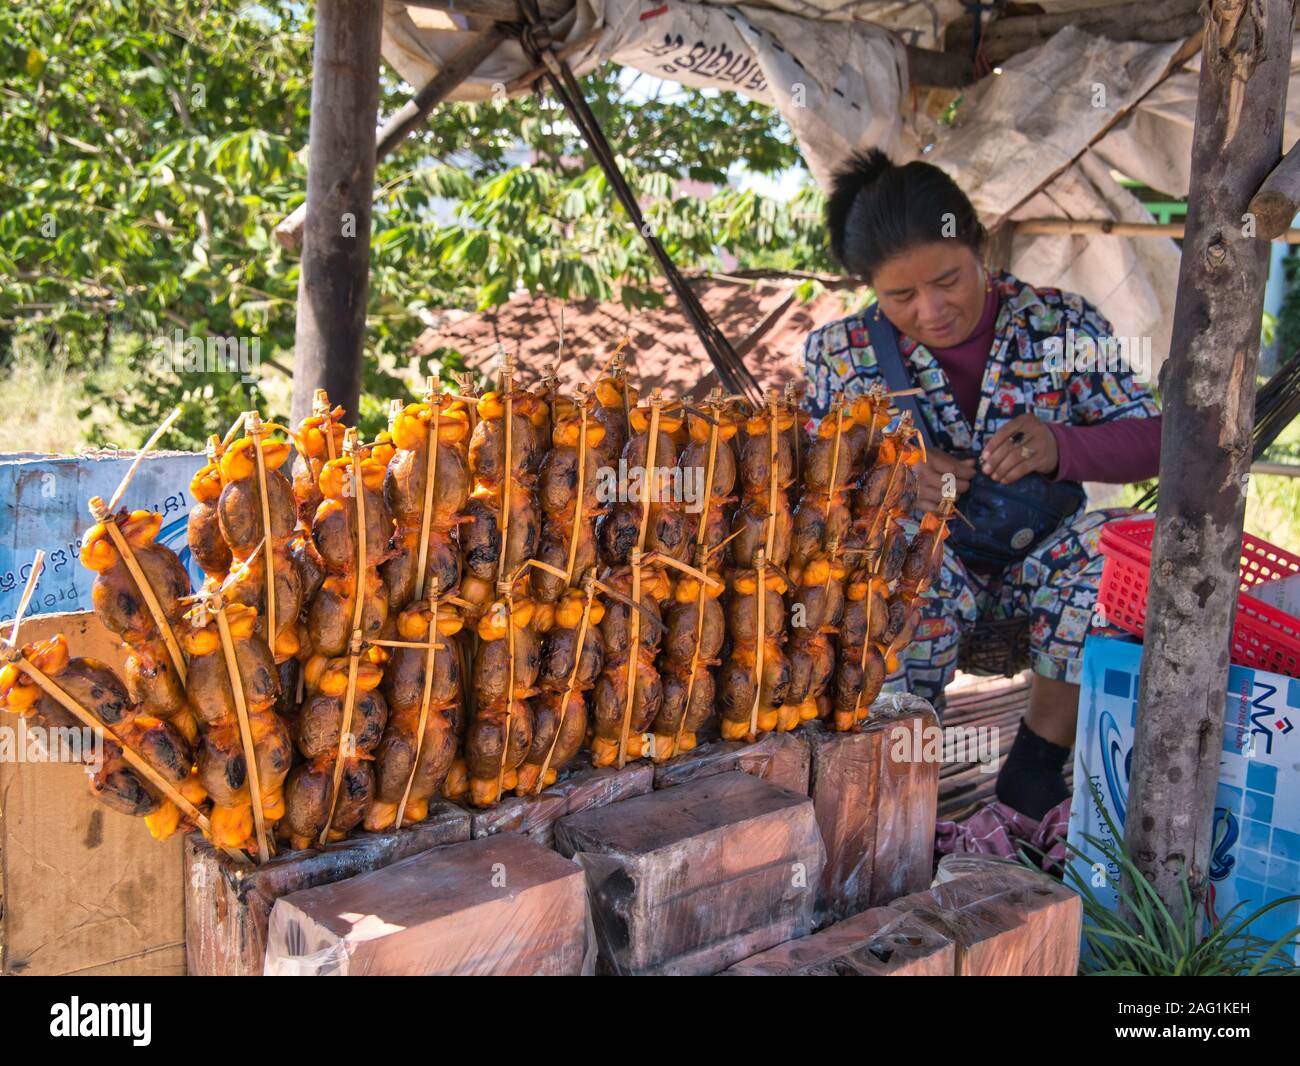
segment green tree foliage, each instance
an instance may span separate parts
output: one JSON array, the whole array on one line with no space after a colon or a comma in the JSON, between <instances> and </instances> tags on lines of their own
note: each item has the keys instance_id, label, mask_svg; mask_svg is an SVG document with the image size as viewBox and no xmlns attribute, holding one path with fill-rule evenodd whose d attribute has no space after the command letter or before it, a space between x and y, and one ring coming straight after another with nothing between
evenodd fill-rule
<instances>
[{"instance_id":1,"label":"green tree foliage","mask_svg":"<svg viewBox=\"0 0 1300 1066\"><path fill-rule=\"evenodd\" d=\"M19 0L0 10L0 291L0 361L27 350L58 355L107 395L119 417L144 437L174 402L186 406L179 439L197 446L209 431L260 399L238 373L180 368L161 357L172 338L256 337L266 375L291 365L298 261L274 240L272 228L303 199L310 96L312 8L294 0L190 0L148 6L131 0ZM432 309L499 305L518 287L565 296L619 298L629 305L655 300L656 269L577 134L553 101L529 95L498 103L442 106L425 128L382 162L377 173L363 425L375 429L388 396L404 394L405 353ZM724 185L737 162L757 173L779 173L800 160L776 113L735 95L683 90L648 98L629 73L609 66L582 79L585 91L660 237L683 269L714 267L724 249L745 265L826 269L820 195L810 186L785 204ZM395 111L412 91L386 67L382 74L381 115ZM707 201L682 190L681 179L712 183L721 189ZM112 359L119 364L113 376L94 373Z\"/></svg>"}]
</instances>

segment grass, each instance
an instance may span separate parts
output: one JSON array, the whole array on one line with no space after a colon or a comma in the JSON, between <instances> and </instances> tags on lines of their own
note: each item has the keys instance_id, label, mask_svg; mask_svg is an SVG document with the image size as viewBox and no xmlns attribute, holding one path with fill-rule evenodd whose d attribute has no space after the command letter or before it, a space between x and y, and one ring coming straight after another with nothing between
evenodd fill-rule
<instances>
[{"instance_id":1,"label":"grass","mask_svg":"<svg viewBox=\"0 0 1300 1066\"><path fill-rule=\"evenodd\" d=\"M11 402L9 417L0 421L0 453L25 451L59 453L71 453L86 443L87 437L74 414L86 404L85 379L79 371L70 370L64 361L57 359L44 366L34 360L18 358L6 371L5 391Z\"/></svg>"},{"instance_id":2,"label":"grass","mask_svg":"<svg viewBox=\"0 0 1300 1066\"><path fill-rule=\"evenodd\" d=\"M1085 950L1079 973L1086 976L1298 976L1300 972L1287 950L1297 945L1300 926L1271 942L1246 931L1253 921L1270 911L1294 901L1297 897L1286 897L1248 912L1244 900L1221 917L1207 934L1203 929L1201 910L1193 896L1185 869L1180 880L1181 914L1173 915L1123 848L1086 834L1086 841L1122 872L1119 893L1121 914L1107 906L1094 892L1090 878L1073 861L1066 866L1066 880L1083 898ZM1090 783L1096 808L1102 813L1114 841L1122 838L1095 784ZM1093 856L1083 856L1085 864L1093 862ZM1076 857L1083 854L1071 847Z\"/></svg>"},{"instance_id":3,"label":"grass","mask_svg":"<svg viewBox=\"0 0 1300 1066\"><path fill-rule=\"evenodd\" d=\"M1243 528L1247 532L1293 552L1300 553L1300 478L1260 474L1251 474ZM1300 465L1300 420L1296 420L1284 431L1263 456L1265 461ZM1133 485L1123 486L1110 506L1133 506L1153 482L1143 482Z\"/></svg>"},{"instance_id":4,"label":"grass","mask_svg":"<svg viewBox=\"0 0 1300 1066\"><path fill-rule=\"evenodd\" d=\"M17 345L8 365L1 366L11 417L0 421L0 454L22 451L70 455L91 447L137 448L150 431L126 424L118 415L111 397L130 395L141 379L141 347L127 337L115 338L106 357L92 361L73 361L61 355L33 354L29 345ZM292 385L287 376L270 366L261 367L262 390L274 410L288 410ZM178 447L165 441L159 447ZM79 412L90 409L84 418Z\"/></svg>"}]
</instances>

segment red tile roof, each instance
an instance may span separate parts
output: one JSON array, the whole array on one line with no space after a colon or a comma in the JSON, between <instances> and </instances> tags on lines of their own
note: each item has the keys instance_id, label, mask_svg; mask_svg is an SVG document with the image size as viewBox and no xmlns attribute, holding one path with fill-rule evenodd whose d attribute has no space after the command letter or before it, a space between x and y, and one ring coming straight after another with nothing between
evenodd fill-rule
<instances>
[{"instance_id":1,"label":"red tile roof","mask_svg":"<svg viewBox=\"0 0 1300 1066\"><path fill-rule=\"evenodd\" d=\"M625 352L634 380L643 391L658 386L669 396L688 393L700 386L713 368L685 315L663 282L664 302L660 307L628 310L621 303L590 300L561 301L552 297L517 293L504 305L482 313L454 313L419 337L411 353L423 358L442 346L459 350L473 370L490 374L501 346L515 354L520 385L537 380L559 354L560 307L563 302L564 348L557 374L569 387L593 378L623 336L632 336ZM795 295L798 278L744 280L701 276L690 281L704 306L762 386L779 386L802 375L801 357L803 338L814 328L843 315L862 302L861 290L830 290L804 304Z\"/></svg>"}]
</instances>

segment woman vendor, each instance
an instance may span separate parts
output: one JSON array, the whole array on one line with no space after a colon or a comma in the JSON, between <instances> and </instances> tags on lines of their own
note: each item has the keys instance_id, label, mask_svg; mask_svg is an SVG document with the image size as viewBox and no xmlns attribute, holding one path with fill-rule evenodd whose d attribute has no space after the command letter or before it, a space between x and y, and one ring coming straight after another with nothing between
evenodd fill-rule
<instances>
[{"instance_id":1,"label":"woman vendor","mask_svg":"<svg viewBox=\"0 0 1300 1066\"><path fill-rule=\"evenodd\" d=\"M1160 414L1148 389L1125 368L1074 370L1063 346L1089 337L1113 352L1112 327L1088 302L1075 294L1033 286L981 262L985 233L968 198L942 170L921 161L896 166L879 150L855 157L837 174L827 210L832 253L849 271L872 285L878 304L818 329L806 339L805 358L811 414L824 417L836 392L857 396L878 380L918 386L917 406L929 439L927 460L919 470L919 511L935 509L945 493L958 496L962 510L978 470L980 498L1004 499L1013 529L1022 492L1067 501L1058 521L1051 511L1037 537L1029 530L1014 532L991 553L962 549L955 529L945 550L941 575L922 605L922 621L896 678L942 708L942 694L956 672L959 644L979 621L1028 615L1032 678L1029 706L997 783L997 800L1035 820L1068 796L1062 770L1074 740L1084 638L1106 629L1093 614L1102 567L1097 545L1104 524L1134 512L1120 509L1086 511L1079 482L1127 483L1155 476L1159 464Z\"/></svg>"}]
</instances>

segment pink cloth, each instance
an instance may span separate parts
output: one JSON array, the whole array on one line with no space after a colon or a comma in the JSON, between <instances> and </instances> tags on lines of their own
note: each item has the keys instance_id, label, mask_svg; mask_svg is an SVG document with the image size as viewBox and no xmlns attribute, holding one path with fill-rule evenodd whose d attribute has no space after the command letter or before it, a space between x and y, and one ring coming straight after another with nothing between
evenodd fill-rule
<instances>
[{"instance_id":1,"label":"pink cloth","mask_svg":"<svg viewBox=\"0 0 1300 1066\"><path fill-rule=\"evenodd\" d=\"M1116 484L1125 484L1154 477L1158 473L1159 465L1162 417L1125 418L1090 426L1047 423L1056 440L1059 454L1058 466L1053 480L1089 481Z\"/></svg>"},{"instance_id":2,"label":"pink cloth","mask_svg":"<svg viewBox=\"0 0 1300 1066\"><path fill-rule=\"evenodd\" d=\"M935 851L937 856L949 854L983 854L1006 858L1016 858L1021 847L1026 847L1044 870L1050 871L1063 865L1068 854L1065 844L1068 829L1071 801L1066 799L1046 813L1041 820L1034 820L1004 804L993 800L962 822L939 821L936 826Z\"/></svg>"},{"instance_id":3,"label":"pink cloth","mask_svg":"<svg viewBox=\"0 0 1300 1066\"><path fill-rule=\"evenodd\" d=\"M948 378L955 401L968 422L974 423L978 409L984 373L992 350L995 327L999 309L999 294L994 288L987 293L984 310L974 331L966 340L955 346L944 348L930 348L929 350Z\"/></svg>"}]
</instances>

